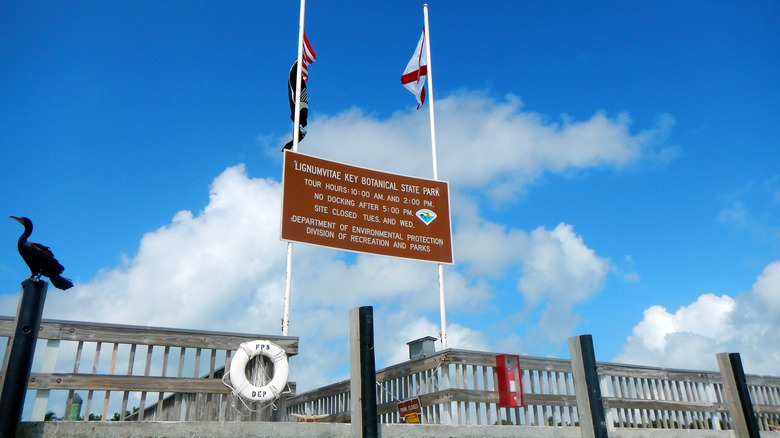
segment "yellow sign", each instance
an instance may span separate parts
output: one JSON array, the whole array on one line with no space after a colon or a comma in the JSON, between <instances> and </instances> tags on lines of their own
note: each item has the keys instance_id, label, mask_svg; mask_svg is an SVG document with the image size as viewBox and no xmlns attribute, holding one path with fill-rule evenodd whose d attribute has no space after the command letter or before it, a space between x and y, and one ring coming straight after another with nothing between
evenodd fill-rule
<instances>
[{"instance_id":1,"label":"yellow sign","mask_svg":"<svg viewBox=\"0 0 780 438\"><path fill-rule=\"evenodd\" d=\"M410 424L420 424L420 418L419 413L414 412L416 413L411 413L404 416L405 423Z\"/></svg>"}]
</instances>

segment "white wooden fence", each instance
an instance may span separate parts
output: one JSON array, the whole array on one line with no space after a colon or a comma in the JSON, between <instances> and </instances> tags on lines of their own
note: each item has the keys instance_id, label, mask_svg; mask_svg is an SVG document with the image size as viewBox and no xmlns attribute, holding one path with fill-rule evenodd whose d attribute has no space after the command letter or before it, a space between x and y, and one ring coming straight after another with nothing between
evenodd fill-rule
<instances>
[{"instance_id":1,"label":"white wooden fence","mask_svg":"<svg viewBox=\"0 0 780 438\"><path fill-rule=\"evenodd\" d=\"M242 342L260 339L267 339L281 346L289 356L297 354L298 338L252 334L215 332L50 320L42 320L35 360L29 382L26 400L33 400L33 407L26 418L40 422L49 411L68 420L76 393L83 403L79 416L84 419L162 421L197 421L210 420L229 421L266 420L271 418L271 410L254 403L241 403L222 382L223 371L229 368L231 356ZM257 357L249 377L258 385L267 383L263 370L273 366ZM0 337L8 338L7 352L14 327L14 318L0 316Z\"/></svg>"},{"instance_id":2,"label":"white wooden fence","mask_svg":"<svg viewBox=\"0 0 780 438\"><path fill-rule=\"evenodd\" d=\"M423 407L422 424L492 425L499 424L569 427L580 425L571 364L569 360L520 356L525 405L517 408L499 407L495 354L490 353L448 349L426 358L407 362L377 371L377 387L378 413L382 423L401 423L396 407L399 401L418 396ZM720 373L678 370L598 362L597 368L608 425L612 428L640 428L704 430L728 430L733 428ZM290 414L313 415L329 415L323 421L350 421L349 381L345 381L291 397L285 402L289 421L298 421ZM780 426L780 377L747 375L747 381L761 431L771 431Z\"/></svg>"},{"instance_id":3,"label":"white wooden fence","mask_svg":"<svg viewBox=\"0 0 780 438\"><path fill-rule=\"evenodd\" d=\"M106 421L116 411L118 420L149 423L140 430L118 425L116 431L128 429L128 436L145 436L137 431L164 427L160 420L172 420L181 425L175 432L198 434L198 430L218 431L205 423L214 420L229 423L251 420L280 420L291 422L300 420L290 414L327 415L320 422L348 422L350 418L350 393L348 380L278 401L280 418L246 409L221 382L222 374L239 343L263 337L283 347L289 356L297 354L298 338L248 334L223 333L44 320L41 325L36 360L28 386L28 400L33 400L32 420L41 421L45 412L69 410L74 392L82 395L84 405L80 415L87 421L90 413ZM388 367L376 372L379 421L386 436L424 436L437 426L454 425L440 430L450 436L478 436L488 430L491 436L506 436L504 430L516 430L517 436L578 436L579 414L572 364L569 360L520 356L525 405L510 409L498 405L496 365L494 353L449 349L424 358ZM598 362L597 370L610 436L629 436L637 430L699 431L708 433L699 436L733 436L733 421L721 373L675 370ZM746 376L753 407L763 434L780 427L780 377ZM418 396L423 407L422 426L410 435L412 425L402 425L396 408L397 402ZM41 428L59 430L42 436L80 436L79 427L68 429L67 424L88 423L63 421L53 425L29 423L19 430L30 434ZM13 330L13 318L0 317L0 337L9 337ZM295 436L295 429L315 437L317 432L279 426L278 436Z\"/></svg>"}]
</instances>

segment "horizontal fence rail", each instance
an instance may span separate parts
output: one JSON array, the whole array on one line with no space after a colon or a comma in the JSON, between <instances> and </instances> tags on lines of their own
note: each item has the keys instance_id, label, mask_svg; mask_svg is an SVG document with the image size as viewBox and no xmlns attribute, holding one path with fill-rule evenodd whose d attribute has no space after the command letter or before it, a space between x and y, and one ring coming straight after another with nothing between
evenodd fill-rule
<instances>
[{"instance_id":1,"label":"horizontal fence rail","mask_svg":"<svg viewBox=\"0 0 780 438\"><path fill-rule=\"evenodd\" d=\"M50 320L42 320L33 367L28 384L28 400L34 400L30 419L40 422L50 411L63 420L86 420L199 421L208 420L231 421L270 419L269 406L252 403L241 403L222 382L224 371L229 368L232 355L241 343L258 339L266 339L282 347L289 357L298 353L298 338L252 334L216 332ZM255 385L267 384L271 365L265 358L256 358L249 375ZM14 318L0 316L0 337L8 337L7 352L14 329Z\"/></svg>"}]
</instances>

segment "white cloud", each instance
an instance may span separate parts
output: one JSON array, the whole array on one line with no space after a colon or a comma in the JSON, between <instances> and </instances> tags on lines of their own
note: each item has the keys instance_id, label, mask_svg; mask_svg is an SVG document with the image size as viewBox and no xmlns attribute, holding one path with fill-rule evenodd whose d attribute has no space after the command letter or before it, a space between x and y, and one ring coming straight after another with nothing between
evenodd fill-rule
<instances>
[{"instance_id":1,"label":"white cloud","mask_svg":"<svg viewBox=\"0 0 780 438\"><path fill-rule=\"evenodd\" d=\"M644 311L644 318L636 325L621 352L613 361L680 368L717 369L715 354L725 352L740 352L747 373L780 375L780 299L780 261L775 261L767 266L758 277L751 290L733 298L727 295L718 296L711 294L702 295L694 302L671 312L658 305L652 306Z\"/></svg>"},{"instance_id":2,"label":"white cloud","mask_svg":"<svg viewBox=\"0 0 780 438\"><path fill-rule=\"evenodd\" d=\"M202 328L217 329L229 325L235 308L247 309L237 303L257 298L258 292L273 287L272 272L278 271L284 260L284 246L277 237L264 230L278 229L280 196L279 183L261 179L248 180L242 165L226 169L213 183L208 206L197 217L187 210L177 213L169 225L147 234L142 238L137 255L118 267L103 273L91 282L74 288L73 293L56 295L51 298L53 305L47 306L48 316L58 318L77 317L106 322L183 326L206 324ZM280 300L258 297L263 301L269 301L276 306L282 306ZM261 312L266 319L272 315L266 310ZM250 308L250 312L269 307Z\"/></svg>"},{"instance_id":3,"label":"white cloud","mask_svg":"<svg viewBox=\"0 0 780 438\"><path fill-rule=\"evenodd\" d=\"M527 250L529 237L523 230L509 229L504 225L486 221L477 221L473 223L464 223L458 226L454 246L456 250L457 263L464 265L469 272L493 278L500 278L510 268L517 265L521 260L522 254Z\"/></svg>"},{"instance_id":4,"label":"white cloud","mask_svg":"<svg viewBox=\"0 0 780 438\"><path fill-rule=\"evenodd\" d=\"M766 267L753 286L753 291L758 301L769 315L776 317L780 317L780 262L774 262Z\"/></svg>"},{"instance_id":5,"label":"white cloud","mask_svg":"<svg viewBox=\"0 0 780 438\"><path fill-rule=\"evenodd\" d=\"M546 123L536 114L523 112L520 100L510 95L500 102L480 94L460 93L437 101L437 127L441 178L451 180L457 265L445 269L449 347L483 350L522 345L525 334L509 324L498 335L485 325L471 326L451 317L455 314L474 316L491 309L496 285L503 281L517 287L515 307L522 307L522 295L529 304L543 307L538 329L557 341L571 335L577 322L572 306L586 301L601 289L611 264L590 250L571 225L562 223L552 230L540 227L530 232L485 219L482 204L501 202L522 191L525 184L545 172L567 172L590 167L621 167L641 159L667 125L661 124L637 135L630 135L628 116L610 118L600 112L582 123L566 119L559 123ZM280 184L274 180L249 177L241 165L228 168L213 180L208 206L199 212L182 211L175 214L168 225L143 236L137 254L65 294L51 294L44 317L64 319L271 334L281 334L287 244L279 240ZM347 376L349 309L372 304L375 314L378 364L391 363L407 357L406 341L440 332L437 270L434 264L366 255L346 256L339 251L295 244L290 334L301 338L300 355L291 361L292 377L303 391ZM307 153L366 167L414 175L430 175L428 116L421 112L400 112L383 121L352 109L332 117L315 117L304 144ZM278 159L278 147L269 148Z\"/></svg>"},{"instance_id":6,"label":"white cloud","mask_svg":"<svg viewBox=\"0 0 780 438\"><path fill-rule=\"evenodd\" d=\"M439 321L431 321L428 317L414 318L414 312L404 311L397 312L386 312L385 318L375 320L375 335L377 339L381 339L385 341L377 344L377 360L387 365L395 364L409 359L409 354L407 342L427 336L438 338L434 343L437 351L443 349L440 337L441 326ZM447 338L449 347L482 351L488 350L491 344L485 334L477 330L454 323L449 323L447 329Z\"/></svg>"},{"instance_id":7,"label":"white cloud","mask_svg":"<svg viewBox=\"0 0 780 438\"><path fill-rule=\"evenodd\" d=\"M732 224L740 226L745 226L749 221L750 213L742 201L736 200L721 210L718 216L719 222L726 224Z\"/></svg>"},{"instance_id":8,"label":"white cloud","mask_svg":"<svg viewBox=\"0 0 780 438\"><path fill-rule=\"evenodd\" d=\"M664 307L656 305L645 310L643 319L633 330L633 334L646 348L663 351L668 345L667 335L679 332L685 332L705 336L718 337L729 334L730 329L727 325L729 314L734 310L735 302L731 297L724 295L720 297L710 294L706 294L699 297L696 302L680 308L673 314L669 313Z\"/></svg>"},{"instance_id":9,"label":"white cloud","mask_svg":"<svg viewBox=\"0 0 780 438\"><path fill-rule=\"evenodd\" d=\"M624 281L632 283L640 282L640 274L633 269L635 264L632 256L628 255L624 257L623 266L619 268L615 267L617 273L621 274Z\"/></svg>"},{"instance_id":10,"label":"white cloud","mask_svg":"<svg viewBox=\"0 0 780 438\"><path fill-rule=\"evenodd\" d=\"M491 279L512 275L516 276L517 289L524 298L529 310L542 306L539 327L546 338L554 340L563 340L572 335L579 320L573 311L573 306L585 302L602 289L604 280L612 268L609 261L597 256L594 251L586 246L582 238L575 234L571 225L560 223L553 231L540 227L530 233L483 220L470 220L463 227L459 227L456 242L460 254L459 259L466 271L475 276L484 276Z\"/></svg>"},{"instance_id":11,"label":"white cloud","mask_svg":"<svg viewBox=\"0 0 780 438\"><path fill-rule=\"evenodd\" d=\"M529 239L529 247L523 256L523 274L518 283L518 288L531 306L544 302L539 328L546 338L553 340L562 340L572 335L580 319L572 310L573 305L585 302L602 288L604 280L610 269L610 262L599 257L585 245L582 238L574 234L572 226L561 223L552 232L541 227L531 232Z\"/></svg>"},{"instance_id":12,"label":"white cloud","mask_svg":"<svg viewBox=\"0 0 780 438\"><path fill-rule=\"evenodd\" d=\"M633 271L625 274L624 273L623 279L627 282L638 282L640 281L640 277L638 273Z\"/></svg>"},{"instance_id":13,"label":"white cloud","mask_svg":"<svg viewBox=\"0 0 780 438\"><path fill-rule=\"evenodd\" d=\"M672 117L664 114L656 119L656 125L635 135L628 132L632 121L625 113L613 118L599 112L586 121L574 121L564 115L560 123L549 123L536 113L523 111L521 99L510 94L500 101L476 92L462 92L438 100L436 104L436 129L439 178L450 182L459 189L475 189L497 201L509 199L524 190L525 185L545 172L565 172L594 167L623 167L640 159L664 155L654 149L674 124ZM429 118L424 112L398 112L388 119L381 121L356 109L331 117L317 117L312 120L305 145L307 153L359 165L400 173L430 177L432 173Z\"/></svg>"},{"instance_id":14,"label":"white cloud","mask_svg":"<svg viewBox=\"0 0 780 438\"><path fill-rule=\"evenodd\" d=\"M780 206L780 175L776 175L765 180L756 182L752 181L745 184L721 195L721 201L723 205L718 215L719 222L743 231L747 231L749 236L760 243L776 248L780 240L780 225L778 221L778 206Z\"/></svg>"},{"instance_id":15,"label":"white cloud","mask_svg":"<svg viewBox=\"0 0 780 438\"><path fill-rule=\"evenodd\" d=\"M574 234L572 225L560 223L552 232L540 227L530 234L530 249L524 257L523 275L517 288L533 303L545 299L566 302L573 304L583 302L602 287L603 281L610 267L607 261L596 256L594 251L588 248L581 237Z\"/></svg>"}]
</instances>

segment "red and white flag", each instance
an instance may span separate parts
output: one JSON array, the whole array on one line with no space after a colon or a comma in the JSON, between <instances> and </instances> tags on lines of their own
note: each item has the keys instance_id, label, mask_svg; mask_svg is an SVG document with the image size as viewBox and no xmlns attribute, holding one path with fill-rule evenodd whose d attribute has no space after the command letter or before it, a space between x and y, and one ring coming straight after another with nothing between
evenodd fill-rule
<instances>
[{"instance_id":1,"label":"red and white flag","mask_svg":"<svg viewBox=\"0 0 780 438\"><path fill-rule=\"evenodd\" d=\"M313 63L316 59L316 55L311 46L305 33L305 31L303 36L304 42L302 58L302 80L307 82L308 78L308 72L307 68L309 64Z\"/></svg>"},{"instance_id":2,"label":"red and white flag","mask_svg":"<svg viewBox=\"0 0 780 438\"><path fill-rule=\"evenodd\" d=\"M425 100L425 81L427 73L427 53L424 49L425 35L424 29L413 56L407 65L401 78L401 83L416 96L418 103L417 109L420 109Z\"/></svg>"}]
</instances>

